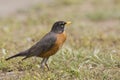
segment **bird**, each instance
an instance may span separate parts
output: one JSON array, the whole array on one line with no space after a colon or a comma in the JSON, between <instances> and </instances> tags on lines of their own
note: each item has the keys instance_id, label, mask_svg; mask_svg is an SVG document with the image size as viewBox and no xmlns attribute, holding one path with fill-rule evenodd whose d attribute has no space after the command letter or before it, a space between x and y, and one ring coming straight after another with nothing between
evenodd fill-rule
<instances>
[{"instance_id":1,"label":"bird","mask_svg":"<svg viewBox=\"0 0 120 80\"><path fill-rule=\"evenodd\" d=\"M37 57L43 58L40 64L40 67L44 69L46 67L49 71L49 67L47 63L47 62L50 56L51 56L57 53L62 46L65 41L66 41L67 35L65 31L65 27L70 24L72 23L69 21L56 21L53 25L50 31L44 36L35 44L29 48L14 55L5 59L6 61L16 57L24 57L22 60L22 61L26 59L34 56Z\"/></svg>"}]
</instances>

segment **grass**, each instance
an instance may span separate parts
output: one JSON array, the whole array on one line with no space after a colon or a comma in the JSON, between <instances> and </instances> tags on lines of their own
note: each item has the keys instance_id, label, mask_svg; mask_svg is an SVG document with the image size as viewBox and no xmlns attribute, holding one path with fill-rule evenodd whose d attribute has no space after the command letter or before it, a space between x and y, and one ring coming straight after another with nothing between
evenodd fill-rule
<instances>
[{"instance_id":1,"label":"grass","mask_svg":"<svg viewBox=\"0 0 120 80\"><path fill-rule=\"evenodd\" d=\"M56 79L63 80L119 80L120 70L120 37L119 32L120 30L119 15L115 15L119 13L119 0L117 0L114 3L108 0L109 1L99 0L101 1L91 0L87 1L81 0L82 1L76 0L72 1L74 0L67 1L62 0L60 1L55 1L48 3L50 4L46 3L43 4L39 3L31 8L25 11L23 10L19 11L13 16L3 19L0 20L0 38L1 36L0 43L0 79L7 80L17 80L15 79L24 80L58 80ZM67 26L66 31L68 35L67 40L62 49L55 55L50 58L48 62L51 70L47 71L48 70L42 71L39 67L39 66L41 59L39 58L30 58L25 61L21 62L21 58L16 58L9 61L5 61L4 59L9 56L13 55L20 51L24 50L28 48L41 39L41 37L49 31L53 23L58 20L63 20L67 21L68 20L72 21L72 23L69 28ZM105 12L106 8L109 12ZM89 4L89 9L88 7Z\"/></svg>"}]
</instances>

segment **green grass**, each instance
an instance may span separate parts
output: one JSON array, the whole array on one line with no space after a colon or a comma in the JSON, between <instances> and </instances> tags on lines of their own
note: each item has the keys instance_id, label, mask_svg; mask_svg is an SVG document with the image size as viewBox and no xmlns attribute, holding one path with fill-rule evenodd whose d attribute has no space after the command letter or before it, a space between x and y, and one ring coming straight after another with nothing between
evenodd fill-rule
<instances>
[{"instance_id":1,"label":"green grass","mask_svg":"<svg viewBox=\"0 0 120 80\"><path fill-rule=\"evenodd\" d=\"M118 5L119 7L119 1L120 0L116 0L113 4L111 1L106 1L102 0L98 1L94 0L79 0L65 0L67 1L62 0L60 1L54 1L50 3L52 4L46 3L43 4L39 3L32 8L25 11L23 10L19 11L13 16L4 19L0 19L0 38L1 36L0 43L0 79L7 80L17 80L15 79L24 80L77 80L119 80L120 78L120 43L120 39L119 30L120 32L119 13L120 11ZM68 35L67 40L63 47L57 54L53 56L49 59L48 63L50 67L50 71L44 70L46 71L42 71L39 67L40 61L41 63L41 58L30 58L22 62L20 58L16 58L9 61L5 61L5 58L15 54L20 51L27 49L40 39L44 35L49 31L53 23L58 20L63 20L68 21L68 20L72 21L72 23L68 28L67 26L66 31ZM105 12L107 8L108 12ZM88 9L88 5L90 6Z\"/></svg>"}]
</instances>

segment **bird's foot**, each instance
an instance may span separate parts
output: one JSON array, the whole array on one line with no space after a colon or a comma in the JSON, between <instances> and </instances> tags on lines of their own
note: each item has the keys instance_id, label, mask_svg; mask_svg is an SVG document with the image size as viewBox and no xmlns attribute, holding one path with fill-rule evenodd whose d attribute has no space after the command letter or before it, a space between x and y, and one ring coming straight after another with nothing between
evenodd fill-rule
<instances>
[{"instance_id":1,"label":"bird's foot","mask_svg":"<svg viewBox=\"0 0 120 80\"><path fill-rule=\"evenodd\" d=\"M47 64L46 62L45 65L47 68L49 72L50 69Z\"/></svg>"},{"instance_id":2,"label":"bird's foot","mask_svg":"<svg viewBox=\"0 0 120 80\"><path fill-rule=\"evenodd\" d=\"M43 65L41 65L40 68L45 71L48 70L49 71L50 70L47 64Z\"/></svg>"}]
</instances>

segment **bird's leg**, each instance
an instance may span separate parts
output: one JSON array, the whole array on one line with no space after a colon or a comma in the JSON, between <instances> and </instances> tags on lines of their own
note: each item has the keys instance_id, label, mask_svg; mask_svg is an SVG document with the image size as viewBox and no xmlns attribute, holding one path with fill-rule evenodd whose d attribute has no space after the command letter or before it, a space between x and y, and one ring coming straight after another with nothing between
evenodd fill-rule
<instances>
[{"instance_id":1,"label":"bird's leg","mask_svg":"<svg viewBox=\"0 0 120 80\"><path fill-rule=\"evenodd\" d=\"M44 69L44 64L46 66L48 70L50 70L47 64L48 58L50 57L46 58L42 58L44 59L41 61L41 68Z\"/></svg>"},{"instance_id":2,"label":"bird's leg","mask_svg":"<svg viewBox=\"0 0 120 80\"><path fill-rule=\"evenodd\" d=\"M45 59L44 57L42 61L41 60L41 65L40 65L42 69L44 69L44 65Z\"/></svg>"},{"instance_id":3,"label":"bird's leg","mask_svg":"<svg viewBox=\"0 0 120 80\"><path fill-rule=\"evenodd\" d=\"M46 58L45 59L45 66L46 66L48 70L50 70L48 66L47 62L49 58L50 57Z\"/></svg>"}]
</instances>

